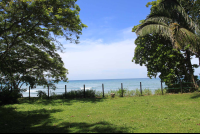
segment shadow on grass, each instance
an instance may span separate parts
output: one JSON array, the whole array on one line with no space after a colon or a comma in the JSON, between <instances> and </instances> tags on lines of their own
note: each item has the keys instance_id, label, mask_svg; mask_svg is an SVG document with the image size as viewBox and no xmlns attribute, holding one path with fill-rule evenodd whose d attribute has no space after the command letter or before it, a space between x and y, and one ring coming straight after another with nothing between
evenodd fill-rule
<instances>
[{"instance_id":1,"label":"shadow on grass","mask_svg":"<svg viewBox=\"0 0 200 134\"><path fill-rule=\"evenodd\" d=\"M71 104L79 102L84 103L95 103L102 102L107 99L109 98L79 98L67 99L51 98L51 96L48 100L47 98L43 99L36 97L34 97L30 98L30 101L28 97L23 97L25 98L20 98L19 101L19 103L37 104L47 105L51 104L52 105L61 105L59 104L68 105L73 105Z\"/></svg>"},{"instance_id":2,"label":"shadow on grass","mask_svg":"<svg viewBox=\"0 0 200 134\"><path fill-rule=\"evenodd\" d=\"M191 99L195 99L200 97L200 93L194 93L191 97Z\"/></svg>"},{"instance_id":3,"label":"shadow on grass","mask_svg":"<svg viewBox=\"0 0 200 134\"><path fill-rule=\"evenodd\" d=\"M55 123L57 121L49 115L57 112L61 112L61 110L55 110L57 109L51 110L47 110L43 109L30 111L17 111L17 109L9 107L9 108L4 107L0 107L0 114L1 118L0 123L0 127L1 133L80 133L78 132L85 133L89 132L96 133L125 133L127 132L127 128L123 127L115 126L114 125L104 121L95 123L74 122L63 122L59 124L54 125L53 122Z\"/></svg>"}]
</instances>

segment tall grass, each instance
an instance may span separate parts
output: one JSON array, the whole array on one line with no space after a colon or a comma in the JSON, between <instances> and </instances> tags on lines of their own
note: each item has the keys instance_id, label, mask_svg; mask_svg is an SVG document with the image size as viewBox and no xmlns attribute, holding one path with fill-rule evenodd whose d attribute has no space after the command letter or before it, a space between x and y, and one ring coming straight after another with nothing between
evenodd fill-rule
<instances>
[{"instance_id":1,"label":"tall grass","mask_svg":"<svg viewBox=\"0 0 200 134\"><path fill-rule=\"evenodd\" d=\"M161 89L158 89L154 91L154 94L153 93L149 88L147 90L146 88L142 90L142 95L140 89L136 88L135 90L129 90L126 88L124 88L123 91L123 97L128 97L139 96L146 95L144 96L150 95L162 95L162 93ZM82 90L72 90L66 93L58 94L57 94L54 92L50 93L50 98L55 98L59 99L66 98L84 98L84 91ZM97 91L92 89L90 90L85 90L85 98L89 98L102 97L103 95L103 93L101 91ZM116 90L111 89L110 91L104 93L104 98L105 97L110 97L112 92L113 93L115 94L115 97L122 97L122 90L120 88ZM38 91L38 97L42 99L47 98L47 97L46 93L42 91ZM166 94L166 89L163 89L163 94Z\"/></svg>"},{"instance_id":2,"label":"tall grass","mask_svg":"<svg viewBox=\"0 0 200 134\"><path fill-rule=\"evenodd\" d=\"M154 91L156 92L153 94L158 95L162 95L162 90L160 88ZM163 90L163 94L166 94L166 91L168 90L164 89Z\"/></svg>"},{"instance_id":3,"label":"tall grass","mask_svg":"<svg viewBox=\"0 0 200 134\"><path fill-rule=\"evenodd\" d=\"M146 87L143 92L143 95L152 95L152 91L150 89L146 89Z\"/></svg>"},{"instance_id":4,"label":"tall grass","mask_svg":"<svg viewBox=\"0 0 200 134\"><path fill-rule=\"evenodd\" d=\"M123 96L130 97L135 96L148 95L152 95L152 91L149 89L145 89L142 91L142 95L139 89L137 88L134 90L129 90L126 88L124 88L123 91ZM120 89L118 90L111 90L107 92L107 96L111 94L111 93L115 93L116 96L120 96L121 98L122 94L122 90Z\"/></svg>"}]
</instances>

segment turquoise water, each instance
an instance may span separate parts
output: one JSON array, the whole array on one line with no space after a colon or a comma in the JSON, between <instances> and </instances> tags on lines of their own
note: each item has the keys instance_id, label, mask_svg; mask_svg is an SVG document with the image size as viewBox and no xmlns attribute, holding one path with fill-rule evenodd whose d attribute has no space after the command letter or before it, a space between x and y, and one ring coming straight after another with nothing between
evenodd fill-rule
<instances>
[{"instance_id":1,"label":"turquoise water","mask_svg":"<svg viewBox=\"0 0 200 134\"><path fill-rule=\"evenodd\" d=\"M73 90L78 90L83 89L83 85L85 84L85 86L86 90L91 89L98 91L102 91L102 84L104 84L104 91L105 93L111 90L119 90L117 89L121 88L121 83L123 83L123 88L127 88L129 90L135 90L136 88L140 89L140 81L142 85L142 89L148 88L153 91L154 93L155 89L161 88L161 83L159 78L151 78L153 79L145 78L134 78L132 79L113 79L95 80L69 80L69 82L61 82L57 84L56 83L57 88L55 91L51 89L50 90L50 95L53 91L54 92L57 94L61 94L65 92L65 85L67 85L67 92ZM33 97L37 97L37 92L35 91L41 90L47 92L47 88L45 89L41 86L37 86L35 89L31 89L30 92L30 96ZM28 98L29 94L28 86L23 85L23 88L27 88L27 92L25 92L24 91L23 96ZM163 88L167 86L163 82L162 84Z\"/></svg>"}]
</instances>

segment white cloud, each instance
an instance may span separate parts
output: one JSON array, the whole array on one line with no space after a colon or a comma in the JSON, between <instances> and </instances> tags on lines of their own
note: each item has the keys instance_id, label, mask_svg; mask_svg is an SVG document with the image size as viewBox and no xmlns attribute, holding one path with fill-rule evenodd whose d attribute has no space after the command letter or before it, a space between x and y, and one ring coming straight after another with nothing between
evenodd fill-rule
<instances>
[{"instance_id":1,"label":"white cloud","mask_svg":"<svg viewBox=\"0 0 200 134\"><path fill-rule=\"evenodd\" d=\"M81 40L81 44L68 44L64 45L65 49L65 53L60 53L60 55L65 64L65 66L69 71L68 76L69 80L73 80L96 79L107 79L130 78L147 78L147 69L145 66L141 66L132 62L132 59L134 55L135 46L134 42L136 38L135 33L131 32L131 27L124 29L117 32L116 37L122 37L118 40L122 41L108 41L112 43L107 43L102 39L93 40L95 39L89 39ZM194 58L192 60L193 65L194 63L198 64L198 59ZM199 75L200 71L199 69L195 69L195 75Z\"/></svg>"},{"instance_id":2,"label":"white cloud","mask_svg":"<svg viewBox=\"0 0 200 134\"><path fill-rule=\"evenodd\" d=\"M121 32L119 33L123 33L122 34L123 39L127 39L136 38L136 33L132 32L132 30L133 26L127 28L119 31Z\"/></svg>"},{"instance_id":3,"label":"white cloud","mask_svg":"<svg viewBox=\"0 0 200 134\"><path fill-rule=\"evenodd\" d=\"M193 63L191 64L195 64L199 65L199 59L197 58L194 57L196 56L192 56L191 62ZM200 68L195 68L194 70L194 74L198 76L200 76Z\"/></svg>"},{"instance_id":4,"label":"white cloud","mask_svg":"<svg viewBox=\"0 0 200 134\"><path fill-rule=\"evenodd\" d=\"M132 61L134 54L135 45L134 42L135 39L128 39L118 42L109 43L109 44L104 43L102 39L96 40L91 40L87 40L81 41L81 43L77 45L73 44L65 45L66 49L66 53L60 53L61 56L65 64L65 66L69 71L69 76L68 74L69 79L99 79L120 78L142 78L146 77L146 68L139 65L134 64ZM135 74L134 72L135 69ZM137 71L140 70L139 72Z\"/></svg>"}]
</instances>

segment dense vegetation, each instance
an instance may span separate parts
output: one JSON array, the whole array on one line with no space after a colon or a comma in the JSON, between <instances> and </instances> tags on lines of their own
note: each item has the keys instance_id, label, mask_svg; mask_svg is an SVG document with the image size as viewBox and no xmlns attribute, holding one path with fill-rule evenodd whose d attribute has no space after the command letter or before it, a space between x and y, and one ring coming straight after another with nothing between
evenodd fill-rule
<instances>
[{"instance_id":1,"label":"dense vegetation","mask_svg":"<svg viewBox=\"0 0 200 134\"><path fill-rule=\"evenodd\" d=\"M172 95L165 92L180 92L180 85L192 88L183 88L183 92L191 92L197 90L199 86L197 76L194 75L194 69L200 66L191 64L191 56L197 56L200 60L200 51L199 47L200 39L200 32L199 28L200 22L199 10L200 0L159 0L147 3L147 6L151 6L151 12L145 20L140 21L140 24L133 28L133 32L136 32L138 36L135 42L137 46L133 60L136 64L145 65L147 68L149 77L156 77L159 72L161 80L170 88L164 90L165 95L161 96L162 92L161 89L156 90L154 94L148 89L144 89L142 93L139 89L133 91L127 89L108 92L103 98L102 93L89 90L85 92L85 99L83 91L71 91L61 95L52 94L49 99L43 91L38 91L38 98L20 98L24 89L21 88L22 84L30 85L32 88L36 85L50 86L52 90L56 88L54 84L60 81L67 81L67 76L68 70L64 68L64 64L60 56L57 51L63 51L63 45L56 39L61 36L65 37L68 41L77 43L82 30L86 25L82 23L78 15L80 10L79 6L75 4L76 0L0 0L0 95L0 133L58 133L62 132L67 133L94 133L105 133L103 132L116 133L151 132L158 133L199 132L200 122L200 117L199 113L200 109L200 94L197 92L190 94L174 94ZM111 97L109 93L116 93ZM14 104L3 105L7 103L16 103Z\"/></svg>"},{"instance_id":2,"label":"dense vegetation","mask_svg":"<svg viewBox=\"0 0 200 134\"><path fill-rule=\"evenodd\" d=\"M36 85L48 86L56 90L55 84L62 80L66 82L68 70L64 66L64 64L60 56L57 51L62 51L64 49L62 45L58 40L59 37L63 37L67 40L74 43L79 43L79 37L83 28L88 27L82 23L79 17L79 13L80 9L78 5L75 4L76 0L0 0L0 77L1 91L6 92L1 94L1 96L6 94L7 91L22 92L25 90L20 88L24 84L30 85L32 89ZM9 96L13 96L11 92Z\"/></svg>"},{"instance_id":3,"label":"dense vegetation","mask_svg":"<svg viewBox=\"0 0 200 134\"><path fill-rule=\"evenodd\" d=\"M198 89L199 85L199 81L194 74L194 68L198 68L200 64L199 65L191 63L191 56L195 56L200 59L200 39L199 18L199 12L196 10L199 10L199 1L193 0L188 1L186 0L159 0L147 3L147 7L151 5L151 11L145 20L140 21L140 24L136 26L132 29L138 36L135 42L136 46L133 60L136 64L145 65L148 71L148 77L156 77L158 73L160 73L159 77L168 87L168 92L175 92L177 93L181 91L180 84L184 87L190 87L183 89L183 92L192 92Z\"/></svg>"},{"instance_id":4,"label":"dense vegetation","mask_svg":"<svg viewBox=\"0 0 200 134\"><path fill-rule=\"evenodd\" d=\"M64 66L64 64L60 56L57 51L62 51L64 49L62 45L58 40L58 37L63 37L67 40L74 43L78 43L82 28L88 27L80 21L79 14L80 9L75 0L4 0L0 0L0 85L0 91L1 101L10 102L16 102L17 98L21 96L20 92L26 91L20 87L24 84L30 85L32 89L36 85L48 86L52 89L56 89L55 83L62 81L66 82L68 70ZM159 77L168 87L167 92L193 92L199 88L199 81L194 74L194 68L198 68L200 64L199 65L191 63L191 56L195 56L200 59L200 31L199 10L200 4L199 0L158 0L147 3L146 7L151 6L151 13L147 16L145 20L140 21L140 24L136 26L132 29L138 36L135 42L137 46L134 53L133 61L138 64L147 66L148 74L149 78L156 77L159 72L160 73ZM187 88L179 88L181 87L189 87Z\"/></svg>"}]
</instances>

